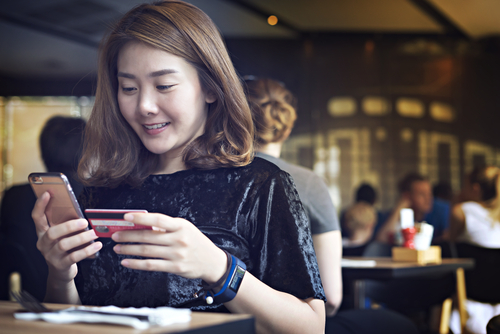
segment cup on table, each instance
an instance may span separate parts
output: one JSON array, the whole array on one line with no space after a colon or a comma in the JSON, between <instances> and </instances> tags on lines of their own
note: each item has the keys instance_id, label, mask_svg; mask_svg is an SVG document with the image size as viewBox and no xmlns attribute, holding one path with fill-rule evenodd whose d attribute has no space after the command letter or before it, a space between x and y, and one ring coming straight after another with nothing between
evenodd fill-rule
<instances>
[{"instance_id":1,"label":"cup on table","mask_svg":"<svg viewBox=\"0 0 500 334\"><path fill-rule=\"evenodd\" d=\"M415 224L416 230L417 228L417 233L415 234L414 241L415 249L418 250L425 250L429 248L431 244L434 230L434 228L432 225L425 223L427 222L423 222L421 223Z\"/></svg>"}]
</instances>

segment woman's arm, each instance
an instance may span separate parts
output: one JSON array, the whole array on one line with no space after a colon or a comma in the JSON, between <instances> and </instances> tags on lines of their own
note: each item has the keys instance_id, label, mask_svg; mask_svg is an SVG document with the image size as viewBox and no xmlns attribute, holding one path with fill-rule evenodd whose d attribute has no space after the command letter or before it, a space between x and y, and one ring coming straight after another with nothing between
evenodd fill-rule
<instances>
[{"instance_id":1,"label":"woman's arm","mask_svg":"<svg viewBox=\"0 0 500 334\"><path fill-rule=\"evenodd\" d=\"M325 308L323 300L313 299L301 300L289 294L275 290L271 288L247 272L244 277L235 299L224 305L233 313L248 313L255 316L257 333L278 333L289 334L320 333L324 333L325 321Z\"/></svg>"},{"instance_id":2,"label":"woman's arm","mask_svg":"<svg viewBox=\"0 0 500 334\"><path fill-rule=\"evenodd\" d=\"M457 204L452 207L450 217L449 230L447 234L450 241L455 242L458 238L465 230L465 215L462 209L461 204Z\"/></svg>"},{"instance_id":3,"label":"woman's arm","mask_svg":"<svg viewBox=\"0 0 500 334\"><path fill-rule=\"evenodd\" d=\"M124 215L125 220L143 225L154 226L156 230L123 231L114 233L112 239L119 243L113 248L118 254L142 256L150 259L126 259L121 262L123 266L133 269L153 271L162 271L177 274L187 278L200 278L209 284L216 283L226 270L227 264L227 258L223 251L219 248L190 222L181 218L175 218L153 213L145 214L134 213ZM224 304L231 311L237 313L249 313L255 317L258 333L323 333L325 324L325 306L322 300L315 299L301 300L290 294L278 291L265 284L248 272L243 279L235 299ZM122 244L124 243L139 243L137 244Z\"/></svg>"},{"instance_id":4,"label":"woman's arm","mask_svg":"<svg viewBox=\"0 0 500 334\"><path fill-rule=\"evenodd\" d=\"M312 235L313 243L316 254L318 265L323 286L327 300L326 305L326 316L334 316L341 304L343 296L342 283L341 261L342 255L342 243L340 231L332 231L326 233L316 234Z\"/></svg>"}]
</instances>

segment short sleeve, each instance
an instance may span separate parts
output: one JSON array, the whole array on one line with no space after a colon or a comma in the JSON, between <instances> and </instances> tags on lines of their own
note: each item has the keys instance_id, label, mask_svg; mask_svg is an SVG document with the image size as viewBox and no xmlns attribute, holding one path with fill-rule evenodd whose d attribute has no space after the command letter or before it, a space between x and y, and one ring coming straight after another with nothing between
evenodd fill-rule
<instances>
[{"instance_id":1,"label":"short sleeve","mask_svg":"<svg viewBox=\"0 0 500 334\"><path fill-rule=\"evenodd\" d=\"M312 173L307 186L307 190L305 196L307 198L302 198L310 220L311 226L311 233L314 235L333 231L340 230L340 226L336 210L331 199L328 189L326 185L321 178Z\"/></svg>"},{"instance_id":2,"label":"short sleeve","mask_svg":"<svg viewBox=\"0 0 500 334\"><path fill-rule=\"evenodd\" d=\"M312 298L326 300L321 282L309 227L309 222L293 182L289 174L283 171L276 171L261 186L254 201L250 216L250 220L253 227L250 244L254 255L252 260L253 264L252 274L274 289L291 294L300 299Z\"/></svg>"}]
</instances>

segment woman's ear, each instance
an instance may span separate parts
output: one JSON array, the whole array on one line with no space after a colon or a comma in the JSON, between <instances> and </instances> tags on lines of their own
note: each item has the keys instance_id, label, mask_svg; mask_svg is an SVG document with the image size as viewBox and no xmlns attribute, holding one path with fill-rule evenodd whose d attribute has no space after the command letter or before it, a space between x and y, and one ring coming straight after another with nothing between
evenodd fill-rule
<instances>
[{"instance_id":1,"label":"woman's ear","mask_svg":"<svg viewBox=\"0 0 500 334\"><path fill-rule=\"evenodd\" d=\"M292 131L292 128L288 128L284 134L283 133L283 137L282 142L283 142L288 139L288 138L290 135Z\"/></svg>"},{"instance_id":2,"label":"woman's ear","mask_svg":"<svg viewBox=\"0 0 500 334\"><path fill-rule=\"evenodd\" d=\"M205 99L206 103L210 104L216 101L217 99L216 95L211 91L210 91L206 93Z\"/></svg>"}]
</instances>

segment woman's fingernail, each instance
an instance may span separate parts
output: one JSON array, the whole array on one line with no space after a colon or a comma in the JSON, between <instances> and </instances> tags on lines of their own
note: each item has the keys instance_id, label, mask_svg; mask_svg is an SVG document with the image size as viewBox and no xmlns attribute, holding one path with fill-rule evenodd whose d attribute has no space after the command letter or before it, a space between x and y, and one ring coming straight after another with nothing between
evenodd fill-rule
<instances>
[{"instance_id":1,"label":"woman's fingernail","mask_svg":"<svg viewBox=\"0 0 500 334\"><path fill-rule=\"evenodd\" d=\"M87 221L85 220L78 220L77 224L78 228L83 228L87 226Z\"/></svg>"},{"instance_id":2,"label":"woman's fingernail","mask_svg":"<svg viewBox=\"0 0 500 334\"><path fill-rule=\"evenodd\" d=\"M102 243L100 242L97 242L93 243L93 247L95 251L96 249L96 251L101 249L102 247Z\"/></svg>"},{"instance_id":3,"label":"woman's fingernail","mask_svg":"<svg viewBox=\"0 0 500 334\"><path fill-rule=\"evenodd\" d=\"M91 234L94 239L98 237L97 236L95 232L95 230L91 229L89 233Z\"/></svg>"},{"instance_id":4,"label":"woman's fingernail","mask_svg":"<svg viewBox=\"0 0 500 334\"><path fill-rule=\"evenodd\" d=\"M129 261L125 259L125 260L122 261L121 264L126 267L129 266Z\"/></svg>"},{"instance_id":5,"label":"woman's fingernail","mask_svg":"<svg viewBox=\"0 0 500 334\"><path fill-rule=\"evenodd\" d=\"M116 253L119 253L121 249L121 246L119 245L117 245L113 248Z\"/></svg>"},{"instance_id":6,"label":"woman's fingernail","mask_svg":"<svg viewBox=\"0 0 500 334\"><path fill-rule=\"evenodd\" d=\"M111 237L113 239L111 240L118 241L120 237L119 233L115 233L117 232L113 233Z\"/></svg>"},{"instance_id":7,"label":"woman's fingernail","mask_svg":"<svg viewBox=\"0 0 500 334\"><path fill-rule=\"evenodd\" d=\"M132 221L134 220L134 216L132 214L128 213L124 215L124 219L128 221Z\"/></svg>"}]
</instances>

